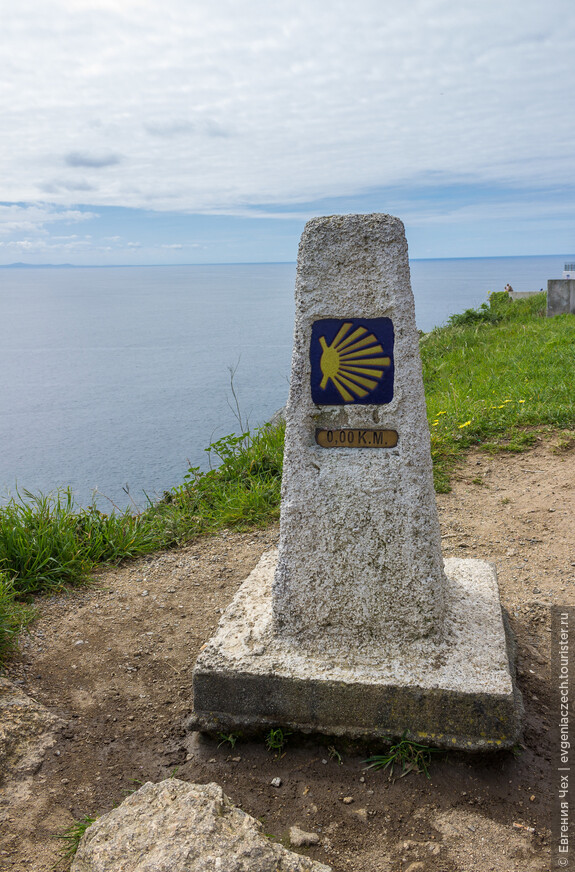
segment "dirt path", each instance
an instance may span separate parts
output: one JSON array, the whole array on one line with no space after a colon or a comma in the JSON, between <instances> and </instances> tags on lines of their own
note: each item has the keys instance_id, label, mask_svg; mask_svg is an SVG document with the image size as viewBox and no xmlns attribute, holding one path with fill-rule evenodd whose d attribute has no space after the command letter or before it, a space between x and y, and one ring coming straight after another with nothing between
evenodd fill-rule
<instances>
[{"instance_id":1,"label":"dirt path","mask_svg":"<svg viewBox=\"0 0 575 872\"><path fill-rule=\"evenodd\" d=\"M40 768L4 785L0 801L0 871L49 872L58 857L59 844L51 837L84 815L101 815L146 780L158 781L176 771L178 778L200 782L217 781L236 804L265 823L265 831L283 840L292 824L320 834L320 846L304 850L341 872L489 872L543 872L549 868L550 764L548 665L549 604L575 604L573 521L575 514L575 450L553 451L557 438L521 455L470 454L457 476L452 494L438 496L445 556L477 556L497 563L502 600L518 638L520 684L526 706L525 749L517 759L511 754L479 758L452 755L433 762L430 781L416 774L390 783L382 772L363 772L362 757L344 753L341 765L335 753L315 741L289 748L282 758L273 758L260 743L238 743L234 749L209 741L198 742L182 727L191 707L191 670L201 646L215 629L220 614L265 549L277 541L277 528L245 534L227 533L98 574L93 588L43 602L40 617L7 671L12 681L63 719L65 725ZM278 789L270 784L276 775L283 781Z\"/></svg>"}]
</instances>

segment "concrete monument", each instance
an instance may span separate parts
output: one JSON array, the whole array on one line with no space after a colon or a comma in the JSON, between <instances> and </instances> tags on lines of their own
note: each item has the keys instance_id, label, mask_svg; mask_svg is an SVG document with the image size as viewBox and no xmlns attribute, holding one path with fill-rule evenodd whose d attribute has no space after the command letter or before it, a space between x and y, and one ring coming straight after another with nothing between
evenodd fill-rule
<instances>
[{"instance_id":1,"label":"concrete monument","mask_svg":"<svg viewBox=\"0 0 575 872\"><path fill-rule=\"evenodd\" d=\"M241 588L197 662L194 673L194 725L207 732L236 729L254 731L280 725L296 730L354 737L406 736L442 747L476 749L513 746L519 734L521 703L512 679L494 566L481 560L442 559L416 326L403 224L391 216L375 214L314 219L307 224L300 243L296 289L296 317L291 382L287 410L279 553L268 552Z\"/></svg>"}]
</instances>

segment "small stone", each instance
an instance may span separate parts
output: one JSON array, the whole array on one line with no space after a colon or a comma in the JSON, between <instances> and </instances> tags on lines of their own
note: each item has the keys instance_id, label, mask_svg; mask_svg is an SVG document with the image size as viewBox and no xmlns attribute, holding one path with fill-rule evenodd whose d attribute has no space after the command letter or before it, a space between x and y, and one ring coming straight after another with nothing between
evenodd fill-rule
<instances>
[{"instance_id":1,"label":"small stone","mask_svg":"<svg viewBox=\"0 0 575 872\"><path fill-rule=\"evenodd\" d=\"M407 868L406 866L405 872L424 872L425 866L423 862L419 861L412 862Z\"/></svg>"},{"instance_id":2,"label":"small stone","mask_svg":"<svg viewBox=\"0 0 575 872\"><path fill-rule=\"evenodd\" d=\"M241 756L236 756L238 757L232 757L231 760L233 762L240 762L241 760Z\"/></svg>"},{"instance_id":3,"label":"small stone","mask_svg":"<svg viewBox=\"0 0 575 872\"><path fill-rule=\"evenodd\" d=\"M358 818L362 823L367 823L368 819L368 812L366 808L361 808L352 810L352 814Z\"/></svg>"},{"instance_id":4,"label":"small stone","mask_svg":"<svg viewBox=\"0 0 575 872\"><path fill-rule=\"evenodd\" d=\"M74 646L79 646L85 644L84 640L79 640L74 643L76 645Z\"/></svg>"},{"instance_id":5,"label":"small stone","mask_svg":"<svg viewBox=\"0 0 575 872\"><path fill-rule=\"evenodd\" d=\"M275 777L270 781L271 786L278 788L281 786L282 782L281 778L277 777Z\"/></svg>"},{"instance_id":6,"label":"small stone","mask_svg":"<svg viewBox=\"0 0 575 872\"><path fill-rule=\"evenodd\" d=\"M295 847L300 847L314 845L318 844L320 840L318 833L309 833L302 830L296 826L291 826L289 833L290 843Z\"/></svg>"},{"instance_id":7,"label":"small stone","mask_svg":"<svg viewBox=\"0 0 575 872\"><path fill-rule=\"evenodd\" d=\"M143 590L141 594L142 597L148 596L149 594L148 590Z\"/></svg>"},{"instance_id":8,"label":"small stone","mask_svg":"<svg viewBox=\"0 0 575 872\"><path fill-rule=\"evenodd\" d=\"M534 802L536 798L535 795L531 795L530 797L530 801L533 802Z\"/></svg>"},{"instance_id":9,"label":"small stone","mask_svg":"<svg viewBox=\"0 0 575 872\"><path fill-rule=\"evenodd\" d=\"M350 804L354 802L354 798L350 796L347 796L343 798L343 803L346 804Z\"/></svg>"}]
</instances>

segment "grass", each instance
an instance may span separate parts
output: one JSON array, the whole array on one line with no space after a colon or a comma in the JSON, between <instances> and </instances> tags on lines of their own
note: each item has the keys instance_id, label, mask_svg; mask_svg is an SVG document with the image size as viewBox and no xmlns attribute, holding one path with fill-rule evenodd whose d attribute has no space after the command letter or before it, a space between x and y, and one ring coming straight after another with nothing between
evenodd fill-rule
<instances>
[{"instance_id":1,"label":"grass","mask_svg":"<svg viewBox=\"0 0 575 872\"><path fill-rule=\"evenodd\" d=\"M512 301L504 294L493 294L485 306L451 318L448 325L423 336L420 342L436 491L447 492L450 487L450 477L461 453L472 446L491 451L521 451L534 443L540 430L546 428L570 430L575 426L575 394L572 389L575 366L575 319L570 315L545 318L545 294L538 294L529 299ZM472 317L471 312L480 312L477 318Z\"/></svg>"},{"instance_id":2,"label":"grass","mask_svg":"<svg viewBox=\"0 0 575 872\"><path fill-rule=\"evenodd\" d=\"M48 496L32 494L26 491L0 509L0 565L9 575L18 594L24 597L61 589L64 585L82 583L96 563L113 562L152 550L156 545L155 538L149 524L140 516L133 516L129 512L107 515L92 506L78 510L69 489Z\"/></svg>"},{"instance_id":3,"label":"grass","mask_svg":"<svg viewBox=\"0 0 575 872\"><path fill-rule=\"evenodd\" d=\"M83 510L75 506L70 489L46 496L23 492L0 509L0 664L14 646L18 631L32 618L28 605L35 596L86 582L94 565L111 563L177 545L225 527L245 528L267 524L279 516L284 426L265 426L251 433L243 431L218 440L207 448L210 469L190 468L183 483L166 492L160 501L137 514L116 511L106 514L93 505ZM457 460L472 446L488 451L521 451L533 444L542 430L561 431L557 451L571 450L575 442L575 318L571 315L545 318L545 293L512 302L505 293L497 293L481 306L451 317L447 325L422 336L420 343L436 491L447 492Z\"/></svg>"},{"instance_id":4,"label":"grass","mask_svg":"<svg viewBox=\"0 0 575 872\"><path fill-rule=\"evenodd\" d=\"M287 738L291 733L285 732L280 728L272 728L267 735L265 741L267 751L274 752L278 755L281 753L287 743Z\"/></svg>"},{"instance_id":5,"label":"grass","mask_svg":"<svg viewBox=\"0 0 575 872\"><path fill-rule=\"evenodd\" d=\"M207 448L211 463L219 462L219 466L203 473L198 467L190 469L183 484L166 493L160 502L137 514L116 511L106 514L93 505L84 509L76 506L71 492L68 488L49 495L37 495L24 491L0 508L0 664L14 648L18 632L32 617L32 610L25 605L37 596L84 584L95 565L111 564L174 545L225 526L247 527L256 524L267 524L278 515L283 454L283 425L276 427L264 427L254 432L225 437Z\"/></svg>"},{"instance_id":6,"label":"grass","mask_svg":"<svg viewBox=\"0 0 575 872\"><path fill-rule=\"evenodd\" d=\"M240 735L239 733L230 732L230 733L219 732L217 737L221 740L218 745L218 748L225 744L229 744L231 749L234 749Z\"/></svg>"},{"instance_id":7,"label":"grass","mask_svg":"<svg viewBox=\"0 0 575 872\"><path fill-rule=\"evenodd\" d=\"M81 839L88 827L98 819L93 817L86 815L81 819L76 821L67 829L63 833L54 837L63 841L64 844L61 847L61 859L70 863L76 853Z\"/></svg>"},{"instance_id":8,"label":"grass","mask_svg":"<svg viewBox=\"0 0 575 872\"><path fill-rule=\"evenodd\" d=\"M33 618L33 609L18 601L16 591L13 583L5 573L0 572L0 662L16 648L19 633Z\"/></svg>"},{"instance_id":9,"label":"grass","mask_svg":"<svg viewBox=\"0 0 575 872\"><path fill-rule=\"evenodd\" d=\"M389 778L391 779L396 766L401 768L400 778L412 772L423 773L429 779L429 768L433 753L442 753L439 749L431 748L402 737L400 741L391 745L387 753L382 755L374 755L363 762L370 764L365 769L389 769Z\"/></svg>"}]
</instances>

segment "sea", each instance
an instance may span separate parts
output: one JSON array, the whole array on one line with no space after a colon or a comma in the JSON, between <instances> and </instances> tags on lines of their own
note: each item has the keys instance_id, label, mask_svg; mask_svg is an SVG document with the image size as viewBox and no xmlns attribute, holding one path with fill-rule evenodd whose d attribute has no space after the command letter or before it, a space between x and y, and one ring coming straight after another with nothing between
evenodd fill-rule
<instances>
[{"instance_id":1,"label":"sea","mask_svg":"<svg viewBox=\"0 0 575 872\"><path fill-rule=\"evenodd\" d=\"M226 435L262 425L286 403L293 335L295 263L259 264L126 267L0 268L0 501L71 487L78 507L96 503L102 510L142 508L182 482L190 466L207 469L214 459L207 446ZM410 264L418 328L426 332L446 321L451 314L485 303L489 292L502 290L508 281L516 291L537 291L546 287L547 279L561 277L563 265L572 255L412 260Z\"/></svg>"}]
</instances>

